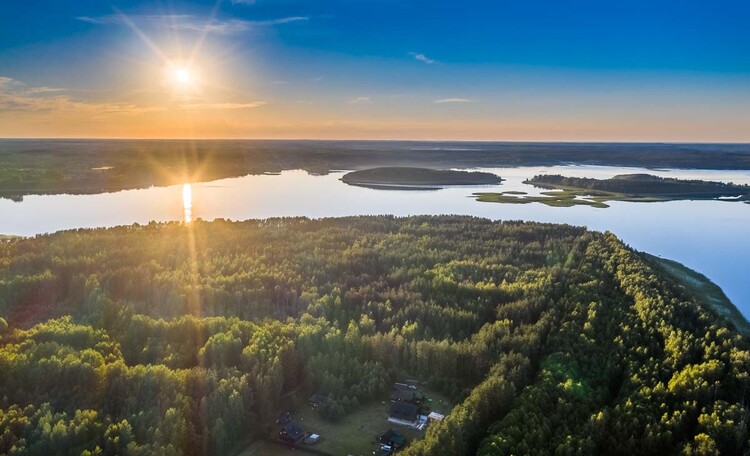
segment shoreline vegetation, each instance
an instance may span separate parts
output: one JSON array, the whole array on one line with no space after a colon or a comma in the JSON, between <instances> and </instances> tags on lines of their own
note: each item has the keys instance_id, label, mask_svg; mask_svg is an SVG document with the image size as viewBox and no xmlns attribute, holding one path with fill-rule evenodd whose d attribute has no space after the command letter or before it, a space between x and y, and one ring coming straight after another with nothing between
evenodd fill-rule
<instances>
[{"instance_id":1,"label":"shoreline vegetation","mask_svg":"<svg viewBox=\"0 0 750 456\"><path fill-rule=\"evenodd\" d=\"M504 179L494 174L485 172L454 170L441 170L428 168L406 167L381 167L349 172L341 178L344 183L355 186L386 190L436 190L446 186L475 185L485 185L500 184Z\"/></svg>"},{"instance_id":2,"label":"shoreline vegetation","mask_svg":"<svg viewBox=\"0 0 750 456\"><path fill-rule=\"evenodd\" d=\"M728 323L734 326L736 330L746 336L750 336L750 323L726 295L721 288L704 275L676 261L641 252L645 259L661 272L671 277L677 282L684 287L686 293L704 304Z\"/></svg>"},{"instance_id":3,"label":"shoreline vegetation","mask_svg":"<svg viewBox=\"0 0 750 456\"><path fill-rule=\"evenodd\" d=\"M644 202L660 202L684 200L709 200L734 201L750 203L750 186L699 180L688 180L672 178L665 178L647 174L623 174L607 179L599 179L575 177L567 177L559 175L537 175L523 183L549 190L541 192L541 196L533 196L520 192L478 192L473 194L478 201L511 204L525 204L537 202L553 207L567 207L582 205L600 208L607 208L610 201Z\"/></svg>"},{"instance_id":4,"label":"shoreline vegetation","mask_svg":"<svg viewBox=\"0 0 750 456\"><path fill-rule=\"evenodd\" d=\"M0 139L0 197L21 201L25 194L90 194L180 184L186 182L202 182L251 174L271 174L299 168L313 174L326 174L334 170L357 170L378 167L428 167L437 169L566 165L570 164L651 168L750 170L750 144L632 144L610 143L496 143L474 142L364 141L270 141L248 140L241 141L135 140L36 140Z\"/></svg>"}]
</instances>

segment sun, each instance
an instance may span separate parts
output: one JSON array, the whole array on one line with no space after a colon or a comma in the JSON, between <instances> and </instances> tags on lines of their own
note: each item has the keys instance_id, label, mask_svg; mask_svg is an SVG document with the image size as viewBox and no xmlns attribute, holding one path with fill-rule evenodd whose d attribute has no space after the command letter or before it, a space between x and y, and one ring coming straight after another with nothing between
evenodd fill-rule
<instances>
[{"instance_id":1,"label":"sun","mask_svg":"<svg viewBox=\"0 0 750 456\"><path fill-rule=\"evenodd\" d=\"M182 86L189 85L193 80L193 76L189 69L183 67L173 68L173 78L175 83Z\"/></svg>"},{"instance_id":2,"label":"sun","mask_svg":"<svg viewBox=\"0 0 750 456\"><path fill-rule=\"evenodd\" d=\"M164 67L164 83L166 87L170 87L177 92L191 92L197 90L200 85L200 78L195 66L176 62L171 62Z\"/></svg>"}]
</instances>

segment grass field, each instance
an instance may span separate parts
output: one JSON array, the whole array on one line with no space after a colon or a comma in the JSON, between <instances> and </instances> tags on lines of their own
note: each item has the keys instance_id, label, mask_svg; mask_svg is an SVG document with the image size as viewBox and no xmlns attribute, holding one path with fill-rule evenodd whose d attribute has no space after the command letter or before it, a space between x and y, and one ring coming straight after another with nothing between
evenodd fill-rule
<instances>
[{"instance_id":1,"label":"grass field","mask_svg":"<svg viewBox=\"0 0 750 456\"><path fill-rule=\"evenodd\" d=\"M589 206L599 208L607 208L609 206L597 198L577 198L584 195L572 191L562 190L558 191L541 192L543 196L533 196L520 192L509 191L507 192L497 192L473 193L477 201L486 202L512 204L518 204L541 203L551 207L569 207L579 205Z\"/></svg>"},{"instance_id":2,"label":"grass field","mask_svg":"<svg viewBox=\"0 0 750 456\"><path fill-rule=\"evenodd\" d=\"M335 455L353 455L360 456L371 455L378 450L377 437L390 428L403 435L410 441L421 438L425 432L391 424L387 420L388 410L391 404L386 395L382 401L361 406L358 410L344 417L336 423L321 419L316 409L304 404L294 415L294 420L309 433L315 433L322 436L321 442L309 448ZM294 449L288 449L270 442L255 442L240 452L237 456L271 456L295 454L307 454L302 451ZM454 404L441 394L427 388L420 388L424 395L433 400L430 403L432 410L445 414L451 410Z\"/></svg>"}]
</instances>

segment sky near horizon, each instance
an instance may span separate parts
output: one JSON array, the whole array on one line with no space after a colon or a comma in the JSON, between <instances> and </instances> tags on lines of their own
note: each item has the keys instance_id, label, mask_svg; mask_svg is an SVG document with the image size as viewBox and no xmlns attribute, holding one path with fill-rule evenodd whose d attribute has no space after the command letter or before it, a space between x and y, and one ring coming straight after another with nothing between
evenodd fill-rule
<instances>
[{"instance_id":1,"label":"sky near horizon","mask_svg":"<svg viewBox=\"0 0 750 456\"><path fill-rule=\"evenodd\" d=\"M166 1L31 0L5 2L0 9L0 137L251 138L610 141L750 142L750 4L744 1L562 1L282 0Z\"/></svg>"}]
</instances>

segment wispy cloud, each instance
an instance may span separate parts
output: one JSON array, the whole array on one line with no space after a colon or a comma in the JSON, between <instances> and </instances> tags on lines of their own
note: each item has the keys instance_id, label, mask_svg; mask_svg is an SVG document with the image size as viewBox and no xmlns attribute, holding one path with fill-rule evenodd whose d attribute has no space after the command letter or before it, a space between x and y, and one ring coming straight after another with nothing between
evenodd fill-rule
<instances>
[{"instance_id":1,"label":"wispy cloud","mask_svg":"<svg viewBox=\"0 0 750 456\"><path fill-rule=\"evenodd\" d=\"M308 16L291 16L287 17L262 21L245 21L251 25L259 25L268 26L284 24L295 22L306 21L310 19Z\"/></svg>"},{"instance_id":2,"label":"wispy cloud","mask_svg":"<svg viewBox=\"0 0 750 456\"><path fill-rule=\"evenodd\" d=\"M63 89L44 87L29 87L22 82L8 77L0 77L0 114L7 112L48 113L57 116L82 116L87 119L94 116L115 115L132 116L146 113L161 112L168 110L166 106L141 106L131 103L111 101L95 102L77 100L66 95L59 94ZM251 101L247 102L198 102L179 105L180 108L192 111L219 110L243 110L256 108L269 104L265 101Z\"/></svg>"},{"instance_id":3,"label":"wispy cloud","mask_svg":"<svg viewBox=\"0 0 750 456\"><path fill-rule=\"evenodd\" d=\"M350 100L349 99L349 103L356 104L361 104L370 102L370 97L364 96L360 96L362 97L357 97Z\"/></svg>"},{"instance_id":4,"label":"wispy cloud","mask_svg":"<svg viewBox=\"0 0 750 456\"><path fill-rule=\"evenodd\" d=\"M31 87L22 82L9 77L0 76L0 93L4 93L6 94L13 93L19 95L38 95L66 91L66 89L45 86Z\"/></svg>"},{"instance_id":5,"label":"wispy cloud","mask_svg":"<svg viewBox=\"0 0 750 456\"><path fill-rule=\"evenodd\" d=\"M75 18L75 19L79 21L88 23L93 24L102 25L107 23L107 21L103 18L97 18L86 16L79 16Z\"/></svg>"},{"instance_id":6,"label":"wispy cloud","mask_svg":"<svg viewBox=\"0 0 750 456\"><path fill-rule=\"evenodd\" d=\"M408 53L417 60L426 64L432 64L436 63L436 60L430 58L425 55L425 54L421 53L413 52Z\"/></svg>"},{"instance_id":7,"label":"wispy cloud","mask_svg":"<svg viewBox=\"0 0 750 456\"><path fill-rule=\"evenodd\" d=\"M221 103L195 103L183 105L183 108L193 110L202 110L206 109L219 110L228 110L251 109L260 107L269 104L264 101L252 101L254 102L240 103L227 102Z\"/></svg>"},{"instance_id":8,"label":"wispy cloud","mask_svg":"<svg viewBox=\"0 0 750 456\"><path fill-rule=\"evenodd\" d=\"M257 0L231 0L231 3L234 5L238 5L236 4L243 5L253 5L257 3Z\"/></svg>"},{"instance_id":9,"label":"wispy cloud","mask_svg":"<svg viewBox=\"0 0 750 456\"><path fill-rule=\"evenodd\" d=\"M93 102L77 101L66 95L59 95L66 89L46 87L30 87L20 81L7 77L0 77L0 113L12 111L17 112L39 112L74 113L88 115L107 115L111 114L134 115L150 112L163 111L164 107L142 107L129 103L107 102Z\"/></svg>"},{"instance_id":10,"label":"wispy cloud","mask_svg":"<svg viewBox=\"0 0 750 456\"><path fill-rule=\"evenodd\" d=\"M172 29L227 35L245 32L255 28L273 26L310 20L308 16L292 16L266 20L212 19L205 19L190 15L142 15L126 16L118 14L114 14L97 17L81 16L75 18L80 21L97 25L129 25L128 21L143 27L164 27Z\"/></svg>"},{"instance_id":11,"label":"wispy cloud","mask_svg":"<svg viewBox=\"0 0 750 456\"><path fill-rule=\"evenodd\" d=\"M443 99L438 99L433 101L433 103L437 104L454 103L471 103L476 101L474 100L463 98L445 98Z\"/></svg>"},{"instance_id":12,"label":"wispy cloud","mask_svg":"<svg viewBox=\"0 0 750 456\"><path fill-rule=\"evenodd\" d=\"M67 89L51 87L43 86L42 86L40 87L33 87L26 89L27 93L32 94L40 94L47 93L62 92L66 90Z\"/></svg>"},{"instance_id":13,"label":"wispy cloud","mask_svg":"<svg viewBox=\"0 0 750 456\"><path fill-rule=\"evenodd\" d=\"M0 93L15 92L25 90L25 84L21 83L21 82L8 77L4 77L0 76Z\"/></svg>"}]
</instances>

